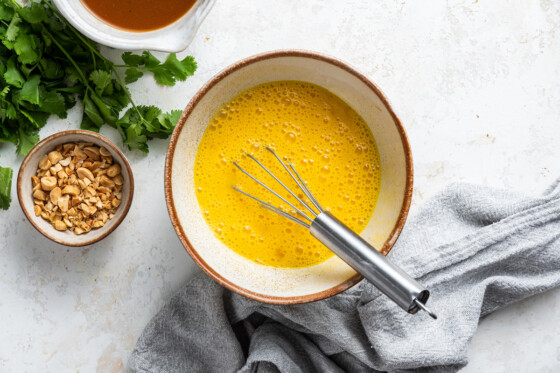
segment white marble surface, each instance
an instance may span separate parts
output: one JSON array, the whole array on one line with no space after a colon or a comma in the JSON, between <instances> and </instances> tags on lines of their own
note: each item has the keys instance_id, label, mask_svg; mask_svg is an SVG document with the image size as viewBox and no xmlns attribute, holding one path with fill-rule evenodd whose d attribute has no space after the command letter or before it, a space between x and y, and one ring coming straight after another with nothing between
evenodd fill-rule
<instances>
[{"instance_id":1,"label":"white marble surface","mask_svg":"<svg viewBox=\"0 0 560 373\"><path fill-rule=\"evenodd\" d=\"M165 109L183 108L205 81L228 64L254 53L281 48L312 49L342 58L361 70L385 91L408 132L415 159L415 189L412 213L440 188L455 180L538 193L560 174L560 3L556 1L455 0L419 1L272 1L244 1L222 0L217 3L186 52L195 56L200 68L191 80L172 88L156 87L148 77L130 87L137 102L158 104ZM163 169L167 140L152 141L149 157L137 152L125 152L133 167L137 187L131 211L117 231L98 244L82 249L67 248L48 241L29 225L15 200L8 212L0 212L0 372L122 372L129 353L144 325L167 299L198 270L177 239L168 217L163 194ZM484 319L470 346L470 363L465 372L491 371L495 372L558 371L560 364L560 289L522 301ZM77 128L81 108L76 108L66 120L52 119L41 133L42 137L64 129ZM17 169L21 161L10 145L0 145L0 163ZM117 132L107 128L101 132L122 146Z\"/></svg>"}]
</instances>

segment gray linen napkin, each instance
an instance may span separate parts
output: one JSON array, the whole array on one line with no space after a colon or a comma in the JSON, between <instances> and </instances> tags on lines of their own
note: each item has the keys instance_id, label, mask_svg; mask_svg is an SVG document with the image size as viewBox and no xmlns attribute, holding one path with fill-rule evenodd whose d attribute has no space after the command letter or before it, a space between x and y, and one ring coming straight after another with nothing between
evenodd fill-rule
<instances>
[{"instance_id":1,"label":"gray linen napkin","mask_svg":"<svg viewBox=\"0 0 560 373\"><path fill-rule=\"evenodd\" d=\"M467 364L467 346L482 316L511 303L560 285L560 179L540 197L534 198L506 191L464 184L453 184L430 201L415 217L410 219L389 257L433 292L428 305L440 316L435 322L426 314L408 315L365 281L344 293L326 300L305 305L275 306L256 302L224 289L204 274L199 275L183 288L149 323L140 337L128 363L129 372L317 372L432 371L456 371Z\"/></svg>"}]
</instances>

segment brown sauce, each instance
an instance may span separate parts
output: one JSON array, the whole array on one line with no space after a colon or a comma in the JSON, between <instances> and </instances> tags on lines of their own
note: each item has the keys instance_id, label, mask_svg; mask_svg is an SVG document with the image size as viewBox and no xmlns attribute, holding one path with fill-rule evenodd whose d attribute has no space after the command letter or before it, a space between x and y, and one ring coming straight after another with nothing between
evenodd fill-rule
<instances>
[{"instance_id":1,"label":"brown sauce","mask_svg":"<svg viewBox=\"0 0 560 373\"><path fill-rule=\"evenodd\" d=\"M141 32L150 31L162 28L174 22L180 18L190 10L197 0L81 0L82 4L92 13L102 21L113 27L129 31Z\"/></svg>"}]
</instances>

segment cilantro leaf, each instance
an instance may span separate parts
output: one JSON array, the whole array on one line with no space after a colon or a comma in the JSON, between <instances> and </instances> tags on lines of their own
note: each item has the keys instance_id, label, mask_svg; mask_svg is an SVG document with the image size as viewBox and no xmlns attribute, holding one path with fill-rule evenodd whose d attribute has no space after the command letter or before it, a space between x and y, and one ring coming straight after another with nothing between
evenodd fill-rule
<instances>
[{"instance_id":1,"label":"cilantro leaf","mask_svg":"<svg viewBox=\"0 0 560 373\"><path fill-rule=\"evenodd\" d=\"M54 91L50 91L44 95L41 106L41 110L48 113L52 114L56 114L58 117L63 119L67 117L66 104L63 96L59 93Z\"/></svg>"},{"instance_id":2,"label":"cilantro leaf","mask_svg":"<svg viewBox=\"0 0 560 373\"><path fill-rule=\"evenodd\" d=\"M47 13L45 9L42 4L35 2L30 2L29 6L22 7L18 9L18 12L24 20L32 24L43 22L47 20Z\"/></svg>"},{"instance_id":3,"label":"cilantro leaf","mask_svg":"<svg viewBox=\"0 0 560 373\"><path fill-rule=\"evenodd\" d=\"M95 86L95 90L99 96L102 96L107 87L110 86L112 87L112 78L110 73L106 71L102 70L96 70L91 73L89 78L93 82Z\"/></svg>"},{"instance_id":4,"label":"cilantro leaf","mask_svg":"<svg viewBox=\"0 0 560 373\"><path fill-rule=\"evenodd\" d=\"M124 63L130 66L135 67L145 63L144 62L145 58L144 57L140 55L135 55L131 53L133 52L124 52L121 57Z\"/></svg>"},{"instance_id":5,"label":"cilantro leaf","mask_svg":"<svg viewBox=\"0 0 560 373\"><path fill-rule=\"evenodd\" d=\"M144 51L142 54L143 60L142 64L147 68L154 68L160 65L162 63L149 51Z\"/></svg>"},{"instance_id":6,"label":"cilantro leaf","mask_svg":"<svg viewBox=\"0 0 560 373\"><path fill-rule=\"evenodd\" d=\"M127 84L135 82L141 77L144 75L143 73L134 67L130 67L132 68L128 68L125 72L125 81Z\"/></svg>"},{"instance_id":7,"label":"cilantro leaf","mask_svg":"<svg viewBox=\"0 0 560 373\"><path fill-rule=\"evenodd\" d=\"M20 106L19 111L24 117L19 121L25 123L25 118L31 124L33 128L38 129L42 128L45 125L49 115L48 113L39 112L39 111L24 110ZM37 139L38 142L38 136Z\"/></svg>"},{"instance_id":8,"label":"cilantro leaf","mask_svg":"<svg viewBox=\"0 0 560 373\"><path fill-rule=\"evenodd\" d=\"M47 23L48 27L53 31L61 31L65 29L65 25L64 24L60 19L55 16L50 16L48 15L52 13L47 12L48 16Z\"/></svg>"},{"instance_id":9,"label":"cilantro leaf","mask_svg":"<svg viewBox=\"0 0 560 373\"><path fill-rule=\"evenodd\" d=\"M129 109L117 123L117 127L124 138L124 143L131 149L138 149L145 152L148 152L147 140L154 138L166 138L171 134L176 123L181 114L180 110L171 111L170 113L163 114L160 109L154 106L137 106L139 107Z\"/></svg>"},{"instance_id":10,"label":"cilantro leaf","mask_svg":"<svg viewBox=\"0 0 560 373\"><path fill-rule=\"evenodd\" d=\"M146 153L149 151L147 144L147 136L143 135L141 129L139 125L133 125L126 128L125 133L126 134L124 144L126 144L131 150L136 149L140 150Z\"/></svg>"},{"instance_id":11,"label":"cilantro leaf","mask_svg":"<svg viewBox=\"0 0 560 373\"><path fill-rule=\"evenodd\" d=\"M38 131L28 131L30 132L24 131L20 126L19 133L19 137L18 150L19 154L23 156L27 154L39 140L39 136Z\"/></svg>"},{"instance_id":12,"label":"cilantro leaf","mask_svg":"<svg viewBox=\"0 0 560 373\"><path fill-rule=\"evenodd\" d=\"M40 76L38 75L34 75L28 79L24 84L20 92L19 97L20 100L24 100L33 104L38 105L40 104L40 96L39 92Z\"/></svg>"},{"instance_id":13,"label":"cilantro leaf","mask_svg":"<svg viewBox=\"0 0 560 373\"><path fill-rule=\"evenodd\" d=\"M67 66L65 70L66 74L66 80L67 78L69 82L74 84L79 82L81 77L80 76L77 70L72 66Z\"/></svg>"},{"instance_id":14,"label":"cilantro leaf","mask_svg":"<svg viewBox=\"0 0 560 373\"><path fill-rule=\"evenodd\" d=\"M18 137L17 128L15 129L10 127L6 127L0 126L0 142L10 142L15 144L16 146L18 141Z\"/></svg>"},{"instance_id":15,"label":"cilantro leaf","mask_svg":"<svg viewBox=\"0 0 560 373\"><path fill-rule=\"evenodd\" d=\"M14 49L18 55L18 59L21 63L26 64L30 64L38 62L40 58L38 51L38 46L40 42L39 37L25 33L20 33L17 37L14 43Z\"/></svg>"},{"instance_id":16,"label":"cilantro leaf","mask_svg":"<svg viewBox=\"0 0 560 373\"><path fill-rule=\"evenodd\" d=\"M7 210L9 206L11 201L11 197L10 195L12 178L13 174L13 170L9 168L0 167L0 208L6 210Z\"/></svg>"},{"instance_id":17,"label":"cilantro leaf","mask_svg":"<svg viewBox=\"0 0 560 373\"><path fill-rule=\"evenodd\" d=\"M119 85L114 85L114 88L110 94L106 91L104 96L102 98L104 103L113 107L113 109L119 112L123 109L130 104L129 91L125 88L124 88Z\"/></svg>"},{"instance_id":18,"label":"cilantro leaf","mask_svg":"<svg viewBox=\"0 0 560 373\"><path fill-rule=\"evenodd\" d=\"M172 132L179 120L182 114L182 110L173 110L168 113L164 114L161 114L158 118L163 127L167 129L171 134Z\"/></svg>"},{"instance_id":19,"label":"cilantro leaf","mask_svg":"<svg viewBox=\"0 0 560 373\"><path fill-rule=\"evenodd\" d=\"M8 27L6 31L6 40L11 41L15 41L18 35L20 29L18 25L22 20L20 16L16 14L14 14Z\"/></svg>"},{"instance_id":20,"label":"cilantro leaf","mask_svg":"<svg viewBox=\"0 0 560 373\"><path fill-rule=\"evenodd\" d=\"M147 153L148 149L147 143L148 137L142 131L143 119L141 112L146 113L145 107L129 108L124 115L117 121L116 125L123 138L123 143L127 145L130 150L137 149Z\"/></svg>"},{"instance_id":21,"label":"cilantro leaf","mask_svg":"<svg viewBox=\"0 0 560 373\"><path fill-rule=\"evenodd\" d=\"M59 64L51 59L42 58L39 63L39 67L41 71L44 78L51 80L64 78L64 71Z\"/></svg>"},{"instance_id":22,"label":"cilantro leaf","mask_svg":"<svg viewBox=\"0 0 560 373\"><path fill-rule=\"evenodd\" d=\"M149 70L153 72L154 78L159 84L170 86L172 86L175 84L175 80L172 73L168 70L164 68L156 68Z\"/></svg>"},{"instance_id":23,"label":"cilantro leaf","mask_svg":"<svg viewBox=\"0 0 560 373\"><path fill-rule=\"evenodd\" d=\"M3 88L1 92L0 90L0 100L4 101L10 90L10 88L11 87L7 86Z\"/></svg>"},{"instance_id":24,"label":"cilantro leaf","mask_svg":"<svg viewBox=\"0 0 560 373\"><path fill-rule=\"evenodd\" d=\"M16 56L12 56L7 62L7 68L4 74L4 78L6 82L10 85L20 88L22 87L25 81L23 77L19 71L16 65Z\"/></svg>"},{"instance_id":25,"label":"cilantro leaf","mask_svg":"<svg viewBox=\"0 0 560 373\"><path fill-rule=\"evenodd\" d=\"M0 2L0 20L9 21L12 19L14 12L12 8L2 2Z\"/></svg>"},{"instance_id":26,"label":"cilantro leaf","mask_svg":"<svg viewBox=\"0 0 560 373\"><path fill-rule=\"evenodd\" d=\"M142 117L141 123L145 126L147 131L152 133L157 132L159 128L159 124L156 120L161 113L161 109L154 106L141 106L137 108L141 111Z\"/></svg>"},{"instance_id":27,"label":"cilantro leaf","mask_svg":"<svg viewBox=\"0 0 560 373\"><path fill-rule=\"evenodd\" d=\"M150 51L145 51L140 55L135 55L130 52L123 53L122 58L125 63L130 66L125 72L125 81L128 83L136 81L141 75L141 70L152 72L156 81L160 84L169 86L173 86L177 80L182 81L186 80L188 76L192 76L197 68L197 65L192 56L187 56L182 60L178 60L175 53L169 54L166 60L162 64Z\"/></svg>"},{"instance_id":28,"label":"cilantro leaf","mask_svg":"<svg viewBox=\"0 0 560 373\"><path fill-rule=\"evenodd\" d=\"M5 103L6 106L5 110L5 114L6 118L11 119L13 120L17 118L17 113L15 108L12 103L8 102Z\"/></svg>"},{"instance_id":29,"label":"cilantro leaf","mask_svg":"<svg viewBox=\"0 0 560 373\"><path fill-rule=\"evenodd\" d=\"M186 80L188 76L192 76L197 68L196 62L192 56L186 56L183 60L179 61L177 58L175 53L171 53L166 60L163 65L164 67L174 75L176 80L182 81Z\"/></svg>"},{"instance_id":30,"label":"cilantro leaf","mask_svg":"<svg viewBox=\"0 0 560 373\"><path fill-rule=\"evenodd\" d=\"M81 129L87 130L95 132L99 132L100 127L99 127L87 116L83 116L80 126Z\"/></svg>"},{"instance_id":31,"label":"cilantro leaf","mask_svg":"<svg viewBox=\"0 0 560 373\"><path fill-rule=\"evenodd\" d=\"M17 119L17 113L12 103L6 100L6 97L10 91L10 86L6 86L0 93L0 118L3 123L6 119Z\"/></svg>"}]
</instances>

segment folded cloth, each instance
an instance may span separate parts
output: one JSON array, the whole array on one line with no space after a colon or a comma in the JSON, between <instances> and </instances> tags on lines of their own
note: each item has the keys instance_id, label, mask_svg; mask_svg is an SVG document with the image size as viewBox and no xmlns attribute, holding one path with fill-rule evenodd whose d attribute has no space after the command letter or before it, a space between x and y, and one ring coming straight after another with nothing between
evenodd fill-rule
<instances>
[{"instance_id":1,"label":"folded cloth","mask_svg":"<svg viewBox=\"0 0 560 373\"><path fill-rule=\"evenodd\" d=\"M467 347L481 317L511 303L558 286L560 281L560 179L540 197L534 198L511 192L466 184L453 184L427 203L423 209L407 223L397 243L389 254L390 259L431 290L429 305L440 317L434 321L425 313L409 315L365 281L339 295L315 303L289 306L276 306L253 301L223 288L204 274L197 276L166 304L144 329L128 362L129 372L294 372L457 371L468 363Z\"/></svg>"}]
</instances>

